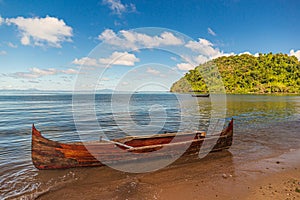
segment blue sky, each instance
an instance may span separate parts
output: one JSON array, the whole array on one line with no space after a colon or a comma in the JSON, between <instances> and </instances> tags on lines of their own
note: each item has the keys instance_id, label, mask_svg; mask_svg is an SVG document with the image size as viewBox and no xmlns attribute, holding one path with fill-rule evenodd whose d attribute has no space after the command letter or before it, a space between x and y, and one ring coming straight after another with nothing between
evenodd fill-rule
<instances>
[{"instance_id":1,"label":"blue sky","mask_svg":"<svg viewBox=\"0 0 300 200\"><path fill-rule=\"evenodd\" d=\"M300 39L299 35L300 1L271 0L253 0L249 1L227 0L218 1L208 0L171 1L127 0L51 1L34 1L0 0L0 80L0 89L23 89L34 88L46 90L72 90L76 84L77 77L86 74L92 75L94 83L80 88L85 89L95 88L100 89L109 88L113 89L118 85L123 85L125 90L131 83L135 86L143 82L134 82L134 77L143 77L144 83L149 83L144 90L165 90L189 69L208 60L219 56L246 53L250 53L254 55L259 52L266 53L271 52L276 53L280 52L295 55L300 59ZM152 82L162 82L161 88L156 85L150 86ZM161 27L157 29L134 29L142 27ZM181 49L179 54L176 49Z\"/></svg>"}]
</instances>

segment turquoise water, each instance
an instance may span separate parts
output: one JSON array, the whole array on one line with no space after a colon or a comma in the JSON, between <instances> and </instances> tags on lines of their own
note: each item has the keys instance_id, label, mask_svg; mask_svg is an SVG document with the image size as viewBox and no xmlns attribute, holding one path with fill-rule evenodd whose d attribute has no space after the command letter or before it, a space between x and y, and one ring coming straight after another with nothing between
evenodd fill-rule
<instances>
[{"instance_id":1,"label":"turquoise water","mask_svg":"<svg viewBox=\"0 0 300 200\"><path fill-rule=\"evenodd\" d=\"M78 141L82 139L76 132L76 127L74 122L72 106L72 95L65 93L37 93L33 94L25 93L20 94L6 93L0 93L0 199L13 198L33 199L41 194L54 188L61 187L65 184L76 180L80 176L73 171L65 170L50 172L44 172L36 170L31 162L31 127L33 122L46 137L63 142ZM254 153L261 156L268 155L279 150L283 151L294 148L299 148L299 134L300 104L300 96L238 95L227 95L226 117L227 122L232 116L235 120L235 142L232 148L233 156L238 160L243 160L245 156L251 158ZM153 126L158 133L195 130L197 129L206 130L209 123L211 107L210 98L197 98L199 108L192 103L196 99L188 95L179 95L184 101L183 109L179 104L178 97L172 93L147 94L137 93L132 96L128 105L121 101L114 104L112 109L111 94L97 94L95 98L95 110L99 126L93 127L96 131L101 129L109 138L116 138L131 134L138 136L139 132L130 127L130 123L147 127L152 121L163 125L159 127ZM88 115L90 110L83 104L82 108ZM129 114L124 112L123 107L129 107ZM90 139L96 139L98 135L91 135ZM91 119L87 117L85 123L89 124ZM126 132L119 127L127 127ZM244 135L251 135L252 140ZM287 132L287 129L293 130ZM151 135L150 131L146 133ZM277 148L282 143L281 147Z\"/></svg>"}]
</instances>

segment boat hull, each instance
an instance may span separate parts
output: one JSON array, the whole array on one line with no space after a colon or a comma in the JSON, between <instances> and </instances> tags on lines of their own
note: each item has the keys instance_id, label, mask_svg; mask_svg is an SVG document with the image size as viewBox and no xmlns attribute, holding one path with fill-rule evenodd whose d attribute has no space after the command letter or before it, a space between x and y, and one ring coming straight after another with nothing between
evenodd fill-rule
<instances>
[{"instance_id":1,"label":"boat hull","mask_svg":"<svg viewBox=\"0 0 300 200\"><path fill-rule=\"evenodd\" d=\"M72 143L62 143L50 140L42 136L42 135L33 125L32 130L32 161L35 167L39 169L57 169L79 167L103 166L104 164L117 164L147 161L154 159L159 159L185 157L189 159L198 157L199 151L208 153L227 149L232 145L233 137L233 121L232 119L228 126L219 134L214 136L208 137L203 132L191 133L182 133L178 135L175 133L159 134L151 136L134 136L114 140L110 142L106 141L99 141L83 143L82 142ZM204 143L212 141L214 146L204 145ZM183 154L182 149L186 149Z\"/></svg>"},{"instance_id":2,"label":"boat hull","mask_svg":"<svg viewBox=\"0 0 300 200\"><path fill-rule=\"evenodd\" d=\"M209 94L192 94L192 97L209 97L211 95Z\"/></svg>"}]
</instances>

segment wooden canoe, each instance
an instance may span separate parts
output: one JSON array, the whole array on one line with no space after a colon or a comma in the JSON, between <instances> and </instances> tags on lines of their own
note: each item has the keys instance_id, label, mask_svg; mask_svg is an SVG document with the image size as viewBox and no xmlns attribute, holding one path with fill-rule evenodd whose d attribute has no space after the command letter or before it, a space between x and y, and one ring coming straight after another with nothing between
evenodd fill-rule
<instances>
[{"instance_id":1,"label":"wooden canoe","mask_svg":"<svg viewBox=\"0 0 300 200\"><path fill-rule=\"evenodd\" d=\"M211 95L209 94L192 94L192 97L209 97Z\"/></svg>"},{"instance_id":2,"label":"wooden canoe","mask_svg":"<svg viewBox=\"0 0 300 200\"><path fill-rule=\"evenodd\" d=\"M50 140L42 136L41 132L39 132L33 124L32 129L32 161L35 167L39 169L56 169L78 167L100 166L105 165L102 163L124 163L163 158L179 155L182 157L184 156L197 157L200 149L204 141L215 141L213 148L208 148L206 153L227 149L232 145L233 135L233 120L231 120L227 127L219 134L208 137L205 136L205 132L183 133L172 133L158 134L150 136L129 136L122 138L109 141L105 140L84 143L80 142L72 143L63 143ZM182 154L182 149L184 145L188 145L184 154ZM120 156L120 151L126 154Z\"/></svg>"}]
</instances>

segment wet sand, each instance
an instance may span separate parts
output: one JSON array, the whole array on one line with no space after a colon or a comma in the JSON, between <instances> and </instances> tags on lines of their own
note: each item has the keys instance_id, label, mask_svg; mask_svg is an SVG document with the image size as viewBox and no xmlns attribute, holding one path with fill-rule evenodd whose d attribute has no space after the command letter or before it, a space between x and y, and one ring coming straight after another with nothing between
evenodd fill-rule
<instances>
[{"instance_id":1,"label":"wet sand","mask_svg":"<svg viewBox=\"0 0 300 200\"><path fill-rule=\"evenodd\" d=\"M300 199L300 169L299 167L295 167L294 169L287 170L270 176L265 178L258 181L258 183L248 194L247 200L258 199L275 200L273 199L292 200Z\"/></svg>"},{"instance_id":2,"label":"wet sand","mask_svg":"<svg viewBox=\"0 0 300 200\"><path fill-rule=\"evenodd\" d=\"M77 169L73 172L81 175L77 181L66 185L48 192L39 197L40 200L63 199L158 199L244 199L248 200L253 199L281 199L300 199L300 194L297 188L300 189L300 150L295 150L276 157L254 161L236 167L231 153L227 151L209 154L205 159L188 163L176 163L164 169L154 172L142 174L129 174L110 169L109 167L86 169Z\"/></svg>"}]
</instances>

